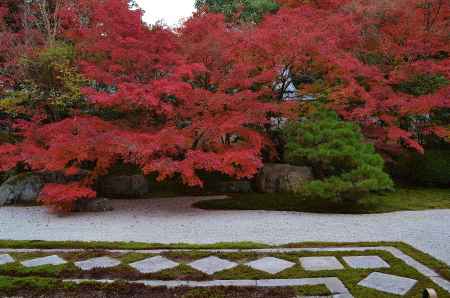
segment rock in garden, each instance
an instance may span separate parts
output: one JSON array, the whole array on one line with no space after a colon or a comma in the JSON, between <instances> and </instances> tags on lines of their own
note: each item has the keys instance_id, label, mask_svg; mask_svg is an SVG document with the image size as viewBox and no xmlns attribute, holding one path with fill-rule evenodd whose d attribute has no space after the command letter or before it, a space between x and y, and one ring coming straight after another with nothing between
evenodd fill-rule
<instances>
[{"instance_id":1,"label":"rock in garden","mask_svg":"<svg viewBox=\"0 0 450 298\"><path fill-rule=\"evenodd\" d=\"M287 164L266 164L259 174L256 179L256 185L258 191L266 193L285 192L291 192L296 190L298 186L305 182L312 180L313 178L312 170L308 167L304 167L294 166Z\"/></svg>"},{"instance_id":2,"label":"rock in garden","mask_svg":"<svg viewBox=\"0 0 450 298\"><path fill-rule=\"evenodd\" d=\"M218 184L217 189L219 192L228 193L247 193L252 192L252 187L250 181L231 181L227 182L222 182Z\"/></svg>"},{"instance_id":3,"label":"rock in garden","mask_svg":"<svg viewBox=\"0 0 450 298\"><path fill-rule=\"evenodd\" d=\"M120 198L127 198L140 197L150 192L150 187L148 179L144 175L121 176L114 176L112 175L103 177L99 180L98 187L98 193L105 197Z\"/></svg>"},{"instance_id":4,"label":"rock in garden","mask_svg":"<svg viewBox=\"0 0 450 298\"><path fill-rule=\"evenodd\" d=\"M10 178L3 183L0 187L0 206L6 205L10 205L18 203L22 203L31 204L36 202L41 190L43 186L43 180L38 176L33 174L25 173Z\"/></svg>"},{"instance_id":5,"label":"rock in garden","mask_svg":"<svg viewBox=\"0 0 450 298\"><path fill-rule=\"evenodd\" d=\"M104 198L96 198L98 199L90 200L78 200L75 205L75 212L103 212L110 211L114 210L111 200Z\"/></svg>"}]
</instances>

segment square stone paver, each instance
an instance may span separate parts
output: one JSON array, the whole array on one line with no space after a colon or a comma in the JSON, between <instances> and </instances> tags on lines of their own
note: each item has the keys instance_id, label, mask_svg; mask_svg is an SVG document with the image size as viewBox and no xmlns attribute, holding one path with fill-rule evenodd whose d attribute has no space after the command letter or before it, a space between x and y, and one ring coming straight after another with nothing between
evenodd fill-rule
<instances>
[{"instance_id":1,"label":"square stone paver","mask_svg":"<svg viewBox=\"0 0 450 298\"><path fill-rule=\"evenodd\" d=\"M6 254L2 255L0 255L0 265L6 265L4 264L14 263L15 261L10 255Z\"/></svg>"},{"instance_id":2,"label":"square stone paver","mask_svg":"<svg viewBox=\"0 0 450 298\"><path fill-rule=\"evenodd\" d=\"M21 262L22 265L26 267L34 267L46 265L55 265L53 266L60 265L68 263L63 259L57 255L53 255L51 256L44 257L32 259Z\"/></svg>"},{"instance_id":3,"label":"square stone paver","mask_svg":"<svg viewBox=\"0 0 450 298\"><path fill-rule=\"evenodd\" d=\"M246 263L246 265L254 269L266 272L272 274L276 274L295 265L295 263L280 259L272 257L266 257L261 259Z\"/></svg>"},{"instance_id":4,"label":"square stone paver","mask_svg":"<svg viewBox=\"0 0 450 298\"><path fill-rule=\"evenodd\" d=\"M140 272L145 274L148 273L153 273L161 271L167 269L173 268L179 265L179 264L168 259L160 256L157 256L129 264L129 266L133 267L134 268Z\"/></svg>"},{"instance_id":5,"label":"square stone paver","mask_svg":"<svg viewBox=\"0 0 450 298\"><path fill-rule=\"evenodd\" d=\"M396 295L404 295L408 292L414 287L417 282L416 280L408 278L392 275L376 272L370 274L370 275L366 278L357 284L361 286Z\"/></svg>"},{"instance_id":6,"label":"square stone paver","mask_svg":"<svg viewBox=\"0 0 450 298\"><path fill-rule=\"evenodd\" d=\"M99 257L97 258L93 258L88 260L76 262L73 264L79 268L84 271L88 271L93 269L96 268L109 268L118 266L121 262L120 261L110 257Z\"/></svg>"},{"instance_id":7,"label":"square stone paver","mask_svg":"<svg viewBox=\"0 0 450 298\"><path fill-rule=\"evenodd\" d=\"M217 272L218 272L236 267L238 265L237 263L222 259L219 258L214 256L210 256L193 262L189 264L188 265L193 268L209 275L211 275Z\"/></svg>"},{"instance_id":8,"label":"square stone paver","mask_svg":"<svg viewBox=\"0 0 450 298\"><path fill-rule=\"evenodd\" d=\"M352 268L359 269L369 269L384 268L388 268L391 266L381 258L378 256L349 256L347 257L343 257L344 261Z\"/></svg>"},{"instance_id":9,"label":"square stone paver","mask_svg":"<svg viewBox=\"0 0 450 298\"><path fill-rule=\"evenodd\" d=\"M344 269L344 266L340 263L336 257L301 257L300 260L302 266L305 270L310 271L335 270L340 270Z\"/></svg>"}]
</instances>

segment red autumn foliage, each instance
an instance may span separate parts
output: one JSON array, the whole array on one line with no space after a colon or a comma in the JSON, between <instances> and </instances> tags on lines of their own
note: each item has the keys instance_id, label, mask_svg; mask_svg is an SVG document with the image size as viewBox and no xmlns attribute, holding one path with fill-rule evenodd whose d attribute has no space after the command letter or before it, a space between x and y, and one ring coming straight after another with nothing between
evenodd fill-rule
<instances>
[{"instance_id":1,"label":"red autumn foliage","mask_svg":"<svg viewBox=\"0 0 450 298\"><path fill-rule=\"evenodd\" d=\"M273 66L288 69L290 73L304 75L315 78L315 82L300 84L299 88L308 94L328 94L329 106L337 110L346 119L358 122L364 129L367 136L373 138L380 150L391 149L394 144L423 152L422 144L419 136L432 133L439 137L449 136L448 121L442 120L441 113L450 107L450 56L450 30L450 3L438 0L421 1L407 0L388 3L381 1L353 1L337 0L325 2L314 2L307 4L293 1L280 4L297 9L281 9L277 15L266 17L265 21L252 32L253 41L248 45L248 49L254 49L249 59L259 59L252 63L267 67L268 71L273 71ZM422 77L439 79L448 82L432 88L421 94L411 94L398 86ZM321 87L317 86L318 78L324 82Z\"/></svg>"},{"instance_id":2,"label":"red autumn foliage","mask_svg":"<svg viewBox=\"0 0 450 298\"><path fill-rule=\"evenodd\" d=\"M20 19L15 15L19 7L19 1L8 1L0 3L0 68L3 70L0 73L0 96L6 88L14 85L15 81L14 75L18 74L17 70L18 56L17 54L18 46L21 42L23 35L19 28L20 28Z\"/></svg>"},{"instance_id":3,"label":"red autumn foliage","mask_svg":"<svg viewBox=\"0 0 450 298\"><path fill-rule=\"evenodd\" d=\"M197 171L220 172L236 178L253 177L262 165L261 149L270 143L263 133L269 111L276 109L273 105L258 101L258 94L247 89L231 93L227 90L231 85L217 86L211 91L211 84L201 84L204 77L216 77L219 83L221 74L198 61L193 61L181 51L179 40L173 32L160 27L149 28L142 23L140 11L129 11L126 1L111 0L102 2L85 2L90 8L87 24L74 25L64 34L74 40L79 54L79 66L84 75L96 83L94 87L82 89L90 104L100 109L122 113L123 117L113 121L107 121L92 115L82 115L50 124L44 119L21 123L17 128L24 139L21 143L3 149L2 159L9 160L4 165L4 171L17 163L26 164L32 171L49 172L62 171L69 176L77 173L88 163L89 174L80 182L84 186L93 185L97 177L105 174L118 161L138 165L146 174L158 173L160 181L178 174L187 185L202 185ZM45 204L60 206L67 210L76 199L93 197L92 193L87 193L85 187L67 186L74 188L59 201L57 197L65 187L51 183L40 196Z\"/></svg>"},{"instance_id":4,"label":"red autumn foliage","mask_svg":"<svg viewBox=\"0 0 450 298\"><path fill-rule=\"evenodd\" d=\"M81 89L90 109L70 112L70 117L52 123L39 108L30 112L36 116L30 120L17 122L15 128L21 139L20 143L0 145L0 170L6 171L20 164L35 172L63 172L68 176L76 176L81 170L88 172L81 181L65 185L47 184L40 197L43 203L68 211L76 200L94 198L96 193L90 188L99 176L105 175L119 161L137 165L146 174L157 173L160 180L178 176L188 185L203 185L198 175L199 171L220 172L236 178L253 177L262 165L262 152L265 148L274 153L268 133L271 117L294 116L289 109L298 103L282 101L290 80L294 81L300 95L326 99L326 104L340 113L344 118L360 123L367 137L373 139L380 150L405 147L420 151L424 149L419 136L433 134L442 139L449 138L448 120L442 119L441 113L450 107L450 84L438 86L428 92L412 94L398 86L422 77L438 77L442 80L450 80L450 3L441 0L357 1L338 0L320 1L278 1L283 7L277 14L268 16L258 25L238 25L226 23L222 15L198 13L175 32L160 26L149 27L141 21L142 11L130 9L126 0L67 0L57 12L61 25L56 37L73 43L77 53L76 64L80 72L91 81L90 87ZM0 4L0 83L12 87L23 78L18 62L22 56L46 45L43 31L22 28L23 15L18 6Z\"/></svg>"},{"instance_id":5,"label":"red autumn foliage","mask_svg":"<svg viewBox=\"0 0 450 298\"><path fill-rule=\"evenodd\" d=\"M81 199L91 199L96 197L96 193L92 189L85 187L80 186L78 183L71 183L66 185L56 184L46 184L42 190L40 196L40 200L42 203L52 207L56 211L71 211L73 207L74 198Z\"/></svg>"}]
</instances>

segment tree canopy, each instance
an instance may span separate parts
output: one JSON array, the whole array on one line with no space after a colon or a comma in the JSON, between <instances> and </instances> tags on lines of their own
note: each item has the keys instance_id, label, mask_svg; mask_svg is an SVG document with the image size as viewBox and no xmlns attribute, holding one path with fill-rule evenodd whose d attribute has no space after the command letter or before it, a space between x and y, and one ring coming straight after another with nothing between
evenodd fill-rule
<instances>
[{"instance_id":1,"label":"tree canopy","mask_svg":"<svg viewBox=\"0 0 450 298\"><path fill-rule=\"evenodd\" d=\"M221 13L229 20L256 23L262 20L263 16L269 13L273 13L277 11L279 7L278 3L272 0L196 0L195 7L199 10L206 10L212 13Z\"/></svg>"},{"instance_id":2,"label":"tree canopy","mask_svg":"<svg viewBox=\"0 0 450 298\"><path fill-rule=\"evenodd\" d=\"M339 0L315 1L197 1L200 11L176 31L157 25L149 26L142 22L142 12L125 0L38 0L34 1L8 0L0 3L0 129L10 137L0 140L0 171L6 171L18 166L37 172L63 172L69 176L85 173L80 181L64 185L48 184L40 196L46 204L69 210L76 199L95 197L94 182L118 162L135 164L146 174L157 173L159 181L177 176L187 185L203 185L198 172L218 172L240 179L254 176L262 166L264 159L276 159L271 122L276 117L296 119L305 105L302 99L306 96L337 112L342 119L357 123L365 137L387 156L410 150L422 152L430 139L449 142L450 74L450 2L438 0L359 1ZM283 93L290 82L295 85L298 101L283 101Z\"/></svg>"}]
</instances>

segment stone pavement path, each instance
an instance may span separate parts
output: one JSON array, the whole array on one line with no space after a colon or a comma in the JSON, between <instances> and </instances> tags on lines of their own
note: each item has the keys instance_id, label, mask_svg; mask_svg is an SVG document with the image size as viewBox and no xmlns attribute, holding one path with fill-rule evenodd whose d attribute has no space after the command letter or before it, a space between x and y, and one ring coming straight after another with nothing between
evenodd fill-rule
<instances>
[{"instance_id":1,"label":"stone pavement path","mask_svg":"<svg viewBox=\"0 0 450 298\"><path fill-rule=\"evenodd\" d=\"M388 252L394 257L402 261L432 281L450 294L450 282L446 280L436 272L394 247L373 246L375 247L337 247L303 248L246 249L242 250L234 249L197 250L194 252L207 253L211 255L186 264L192 268L204 273L210 275L237 267L239 263L227 259L227 254L234 253L247 253L264 254L253 261L242 263L246 266L273 275L295 266L301 266L306 272L335 271L361 269L373 270L370 274L359 282L357 286L395 295L405 296L414 288L418 281L409 277L383 273L376 271L391 267L389 263L381 257L367 253L365 251L381 251ZM219 286L248 287L284 287L314 285L325 285L334 297L348 298L353 297L351 293L339 278L331 276L326 277L304 278L237 280L212 280L200 281L178 280L129 280L122 278L121 280L130 283L138 283L154 287L215 287ZM128 266L141 273L154 273L179 266L181 263L159 255L165 253L170 253L180 256L185 253L194 251L186 250L168 250L102 250L103 255L108 253L123 254L132 253L151 254L152 256L142 260L127 264L123 264L120 260L107 255L86 259L74 260L72 264L84 271L89 271L101 268L109 268L113 270L120 265ZM56 266L69 263L64 259L63 254L76 252L79 256L90 251L81 249L0 249L0 266L17 262L11 255L19 255L23 253L29 253L52 254L48 256L31 258L19 263L26 267L36 267L46 265ZM300 253L298 252L321 253L327 252L329 256L300 257L295 263L279 257L269 256L266 254ZM79 283L89 281L93 281L101 283L114 283L116 279L86 279L68 278L63 281ZM337 252L342 253L342 262L334 256ZM346 255L357 252L363 255Z\"/></svg>"},{"instance_id":2,"label":"stone pavement path","mask_svg":"<svg viewBox=\"0 0 450 298\"><path fill-rule=\"evenodd\" d=\"M450 210L438 210L414 212L400 212L385 214L360 215L318 214L287 212L251 211L208 211L191 208L191 203L210 198L194 197L182 197L149 200L123 201L114 201L115 211L96 214L76 214L61 217L50 213L43 207L8 207L0 208L0 239L23 240L69 240L92 241L130 241L164 243L207 243L249 241L277 244L312 241L329 242L398 241L405 242L445 262L450 266Z\"/></svg>"}]
</instances>

